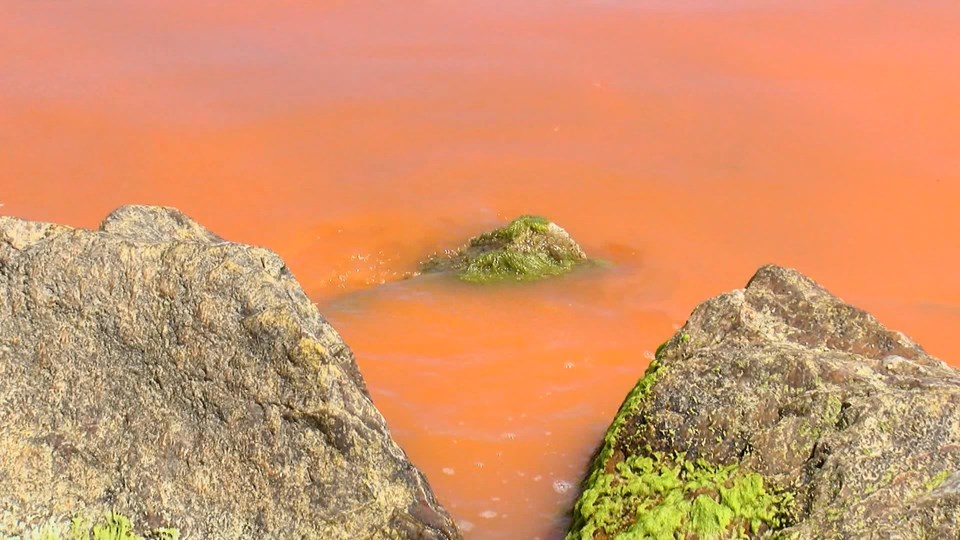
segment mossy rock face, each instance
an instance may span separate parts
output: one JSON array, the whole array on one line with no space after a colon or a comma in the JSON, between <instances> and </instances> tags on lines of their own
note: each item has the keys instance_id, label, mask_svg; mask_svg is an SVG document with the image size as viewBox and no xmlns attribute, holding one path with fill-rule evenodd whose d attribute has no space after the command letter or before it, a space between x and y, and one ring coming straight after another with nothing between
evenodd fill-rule
<instances>
[{"instance_id":1,"label":"mossy rock face","mask_svg":"<svg viewBox=\"0 0 960 540\"><path fill-rule=\"evenodd\" d=\"M131 520L123 515L112 512L108 512L94 521L81 516L76 516L68 521L51 520L41 525L32 527L15 536L0 536L1 540L180 540L180 534L178 530L170 528L156 528L143 535L138 535Z\"/></svg>"},{"instance_id":2,"label":"mossy rock face","mask_svg":"<svg viewBox=\"0 0 960 540\"><path fill-rule=\"evenodd\" d=\"M957 538L960 531L960 373L932 357L910 339L881 325L874 317L840 300L795 270L772 266L761 268L745 288L701 303L681 330L658 350L649 370L622 404L594 461L575 506L568 540L779 538L806 540L833 538Z\"/></svg>"},{"instance_id":3,"label":"mossy rock face","mask_svg":"<svg viewBox=\"0 0 960 540\"><path fill-rule=\"evenodd\" d=\"M472 238L467 244L459 249L432 256L420 266L423 272L452 272L462 280L472 282L487 282L508 280L531 281L566 273L588 259L583 251L564 229L542 217L536 216L521 216L505 226Z\"/></svg>"},{"instance_id":4,"label":"mossy rock face","mask_svg":"<svg viewBox=\"0 0 960 540\"><path fill-rule=\"evenodd\" d=\"M641 380L625 400L604 440L574 511L575 518L567 540L591 540L597 538L642 539L664 540L693 538L698 539L739 538L760 535L778 528L788 519L792 501L791 493L771 493L760 474L741 470L737 464L717 465L702 458L690 460L684 452L675 451L669 455L629 436L630 425L651 398L658 380L668 371L658 360L654 360Z\"/></svg>"},{"instance_id":5,"label":"mossy rock face","mask_svg":"<svg viewBox=\"0 0 960 540\"><path fill-rule=\"evenodd\" d=\"M322 317L280 258L269 250L225 241L172 208L130 206L115 211L94 231L0 216L0 537L21 535L67 516L98 517L113 509L136 523L138 533L119 525L101 530L104 538L123 540L161 534L160 527L177 528L184 539L227 540L256 538L346 540L365 538L453 540L461 537L456 525L435 498L426 480L391 437L385 420L372 403L352 353L332 326Z\"/></svg>"}]
</instances>

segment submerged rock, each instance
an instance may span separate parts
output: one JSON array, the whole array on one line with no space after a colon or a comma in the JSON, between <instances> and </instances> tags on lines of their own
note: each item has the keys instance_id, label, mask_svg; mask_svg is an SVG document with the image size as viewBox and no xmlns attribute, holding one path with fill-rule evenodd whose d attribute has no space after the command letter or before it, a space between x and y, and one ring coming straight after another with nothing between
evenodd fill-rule
<instances>
[{"instance_id":1,"label":"submerged rock","mask_svg":"<svg viewBox=\"0 0 960 540\"><path fill-rule=\"evenodd\" d=\"M504 280L534 280L562 274L571 270L578 264L588 259L580 247L564 229L544 218L537 216L521 216L505 226L472 238L467 244L459 249L432 256L420 266L424 273L439 272L451 272L464 281L481 282Z\"/></svg>"},{"instance_id":2,"label":"submerged rock","mask_svg":"<svg viewBox=\"0 0 960 540\"><path fill-rule=\"evenodd\" d=\"M855 538L957 538L960 529L960 373L927 354L906 336L883 327L872 315L848 305L793 269L770 266L761 268L744 288L701 303L684 327L657 351L656 359L622 405L585 480L567 539L777 538L804 539Z\"/></svg>"},{"instance_id":3,"label":"submerged rock","mask_svg":"<svg viewBox=\"0 0 960 540\"><path fill-rule=\"evenodd\" d=\"M268 250L223 241L174 209L126 206L109 215L97 232L0 216L0 537L77 515L94 522L107 511L118 511L146 531L164 527L177 528L184 538L358 539L363 538L456 539L460 533L436 500L426 480L391 438L383 418L373 405L349 348L318 312L279 257Z\"/></svg>"}]
</instances>

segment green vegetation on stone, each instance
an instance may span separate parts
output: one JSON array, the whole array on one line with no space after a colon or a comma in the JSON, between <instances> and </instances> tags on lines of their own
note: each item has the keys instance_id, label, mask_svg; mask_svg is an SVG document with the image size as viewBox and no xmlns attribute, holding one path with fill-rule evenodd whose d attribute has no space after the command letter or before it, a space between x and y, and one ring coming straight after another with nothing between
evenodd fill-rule
<instances>
[{"instance_id":1,"label":"green vegetation on stone","mask_svg":"<svg viewBox=\"0 0 960 540\"><path fill-rule=\"evenodd\" d=\"M543 217L527 215L519 217L505 226L482 234L471 239L468 244L458 250L432 257L421 265L422 271L451 271L461 280L471 282L488 282L509 280L520 281L530 281L567 273L579 263L586 261L586 256L580 248L564 230Z\"/></svg>"},{"instance_id":2,"label":"green vegetation on stone","mask_svg":"<svg viewBox=\"0 0 960 540\"><path fill-rule=\"evenodd\" d=\"M701 459L690 461L681 453L671 455L647 450L622 458L615 449L627 418L636 414L658 380L669 368L661 364L665 343L640 380L624 401L604 439L603 445L584 484L584 489L574 508L574 518L566 540L592 540L599 537L617 540L669 540L691 538L702 540L745 537L780 528L792 500L790 494L775 494L767 491L762 475L740 471L737 465L718 466Z\"/></svg>"},{"instance_id":3,"label":"green vegetation on stone","mask_svg":"<svg viewBox=\"0 0 960 540\"><path fill-rule=\"evenodd\" d=\"M926 491L932 491L939 487L952 473L948 470L943 470L935 475L929 480L925 484Z\"/></svg>"},{"instance_id":4,"label":"green vegetation on stone","mask_svg":"<svg viewBox=\"0 0 960 540\"><path fill-rule=\"evenodd\" d=\"M469 262L466 267L457 275L464 281L480 282L505 279L530 280L562 274L570 270L573 265L573 261L558 261L546 255L539 253L524 253L516 252L505 249L499 249L478 256Z\"/></svg>"},{"instance_id":5,"label":"green vegetation on stone","mask_svg":"<svg viewBox=\"0 0 960 540\"><path fill-rule=\"evenodd\" d=\"M122 515L112 512L108 512L99 521L92 523L82 517L75 517L68 523L61 523L54 520L25 532L19 536L3 537L3 540L179 540L180 535L178 530L170 528L158 528L143 536L135 535L133 525L130 519Z\"/></svg>"},{"instance_id":6,"label":"green vegetation on stone","mask_svg":"<svg viewBox=\"0 0 960 540\"><path fill-rule=\"evenodd\" d=\"M480 245L492 242L510 242L522 240L524 236L533 233L545 233L549 231L550 221L542 216L524 215L515 219L509 224L503 227L480 235L471 240L471 245Z\"/></svg>"}]
</instances>

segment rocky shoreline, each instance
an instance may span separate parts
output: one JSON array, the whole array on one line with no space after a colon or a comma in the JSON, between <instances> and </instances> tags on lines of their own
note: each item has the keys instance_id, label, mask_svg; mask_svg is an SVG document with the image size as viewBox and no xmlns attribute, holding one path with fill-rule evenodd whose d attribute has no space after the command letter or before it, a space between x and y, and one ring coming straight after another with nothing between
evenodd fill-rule
<instances>
[{"instance_id":1,"label":"rocky shoreline","mask_svg":"<svg viewBox=\"0 0 960 540\"><path fill-rule=\"evenodd\" d=\"M374 406L349 347L319 313L279 257L267 250L224 241L175 209L127 205L111 214L93 231L0 216L0 494L0 539L176 538L457 539L462 535L421 474L391 437L383 417ZM657 352L646 373L622 404L593 460L573 510L567 540L773 538L954 538L960 529L960 373L795 270L766 265L743 288L705 301ZM525 216L424 261L421 272L445 272L467 282L529 281L563 274L590 260L564 229L541 217Z\"/></svg>"},{"instance_id":2,"label":"rocky shoreline","mask_svg":"<svg viewBox=\"0 0 960 540\"><path fill-rule=\"evenodd\" d=\"M960 374L902 334L885 328L874 317L845 303L796 270L767 265L756 273L746 287L701 303L676 335L659 349L647 373L624 402L594 462L576 506L568 539L637 538L955 538L960 530Z\"/></svg>"},{"instance_id":3,"label":"rocky shoreline","mask_svg":"<svg viewBox=\"0 0 960 540\"><path fill-rule=\"evenodd\" d=\"M371 401L350 349L318 312L279 257L265 249L226 242L177 211L169 208L130 206L114 211L96 232L0 216L0 494L0 538L47 525L67 535L71 518L93 523L115 510L142 528L139 534L175 530L186 538L314 538L318 539L407 538L450 540L461 537L456 525L436 500L425 478L391 438L386 423Z\"/></svg>"}]
</instances>

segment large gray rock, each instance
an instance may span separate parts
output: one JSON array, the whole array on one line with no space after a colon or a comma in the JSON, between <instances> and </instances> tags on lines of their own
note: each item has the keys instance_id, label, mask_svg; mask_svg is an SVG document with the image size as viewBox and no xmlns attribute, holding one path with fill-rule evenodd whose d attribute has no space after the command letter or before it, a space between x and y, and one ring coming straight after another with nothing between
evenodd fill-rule
<instances>
[{"instance_id":1,"label":"large gray rock","mask_svg":"<svg viewBox=\"0 0 960 540\"><path fill-rule=\"evenodd\" d=\"M80 514L95 517L114 509L146 527L175 527L188 539L343 539L378 538L459 539L456 527L434 497L426 481L390 437L386 424L370 399L350 350L317 311L279 257L267 250L223 241L174 209L135 206L117 209L96 232L0 216L0 538L49 519Z\"/></svg>"},{"instance_id":2,"label":"large gray rock","mask_svg":"<svg viewBox=\"0 0 960 540\"><path fill-rule=\"evenodd\" d=\"M901 334L887 329L868 313L848 305L796 271L769 265L759 270L746 287L700 304L684 327L659 350L649 370L624 403L606 437L575 508L569 539L771 537L801 539L885 539L960 538L960 374Z\"/></svg>"}]
</instances>

